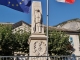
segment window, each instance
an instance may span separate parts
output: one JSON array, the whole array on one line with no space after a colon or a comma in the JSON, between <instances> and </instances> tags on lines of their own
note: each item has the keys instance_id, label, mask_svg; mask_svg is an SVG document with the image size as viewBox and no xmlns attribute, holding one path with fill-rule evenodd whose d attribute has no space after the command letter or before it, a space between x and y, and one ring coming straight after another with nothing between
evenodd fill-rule
<instances>
[{"instance_id":1,"label":"window","mask_svg":"<svg viewBox=\"0 0 80 60\"><path fill-rule=\"evenodd\" d=\"M69 39L69 43L70 42L72 46L74 46L73 39L71 36Z\"/></svg>"},{"instance_id":2,"label":"window","mask_svg":"<svg viewBox=\"0 0 80 60\"><path fill-rule=\"evenodd\" d=\"M80 43L79 45L79 52L80 50Z\"/></svg>"}]
</instances>

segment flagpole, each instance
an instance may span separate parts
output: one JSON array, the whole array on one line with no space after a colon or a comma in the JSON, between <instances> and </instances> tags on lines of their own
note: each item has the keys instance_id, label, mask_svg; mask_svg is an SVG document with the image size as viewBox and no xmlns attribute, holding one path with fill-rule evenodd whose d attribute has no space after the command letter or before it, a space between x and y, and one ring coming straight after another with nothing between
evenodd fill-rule
<instances>
[{"instance_id":1,"label":"flagpole","mask_svg":"<svg viewBox=\"0 0 80 60\"><path fill-rule=\"evenodd\" d=\"M50 0L47 0L47 60L48 60L48 11L49 3L48 5L49 1Z\"/></svg>"}]
</instances>

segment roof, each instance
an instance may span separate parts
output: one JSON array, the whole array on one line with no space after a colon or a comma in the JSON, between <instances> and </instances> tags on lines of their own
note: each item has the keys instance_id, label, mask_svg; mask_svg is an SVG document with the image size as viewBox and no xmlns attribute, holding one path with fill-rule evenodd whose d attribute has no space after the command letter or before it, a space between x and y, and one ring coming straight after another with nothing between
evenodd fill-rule
<instances>
[{"instance_id":1,"label":"roof","mask_svg":"<svg viewBox=\"0 0 80 60\"><path fill-rule=\"evenodd\" d=\"M21 20L21 21L18 22L14 24L13 25L12 27L13 29L22 25L22 23L24 23L29 26L31 26L31 25Z\"/></svg>"},{"instance_id":2,"label":"roof","mask_svg":"<svg viewBox=\"0 0 80 60\"><path fill-rule=\"evenodd\" d=\"M78 18L74 18L76 19L71 19L58 24L58 25L55 26L56 27L59 25L64 25L65 24L69 22L74 22L72 21L80 22L80 19Z\"/></svg>"},{"instance_id":3,"label":"roof","mask_svg":"<svg viewBox=\"0 0 80 60\"><path fill-rule=\"evenodd\" d=\"M55 27L49 26L48 29L51 30L61 31L69 33L80 33L80 31L76 31L63 28ZM46 26L44 26L45 28L46 31Z\"/></svg>"}]
</instances>

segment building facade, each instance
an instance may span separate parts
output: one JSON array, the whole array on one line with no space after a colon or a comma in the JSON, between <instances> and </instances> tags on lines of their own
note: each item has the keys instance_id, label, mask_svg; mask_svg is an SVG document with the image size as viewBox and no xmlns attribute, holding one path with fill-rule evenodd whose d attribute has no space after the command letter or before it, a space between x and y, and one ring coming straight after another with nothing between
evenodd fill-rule
<instances>
[{"instance_id":1,"label":"building facade","mask_svg":"<svg viewBox=\"0 0 80 60\"><path fill-rule=\"evenodd\" d=\"M19 31L20 33L25 32L30 32L31 30L31 25L23 21L20 21L18 22L14 24L13 24L12 28L14 29L12 30L13 32L14 33Z\"/></svg>"}]
</instances>

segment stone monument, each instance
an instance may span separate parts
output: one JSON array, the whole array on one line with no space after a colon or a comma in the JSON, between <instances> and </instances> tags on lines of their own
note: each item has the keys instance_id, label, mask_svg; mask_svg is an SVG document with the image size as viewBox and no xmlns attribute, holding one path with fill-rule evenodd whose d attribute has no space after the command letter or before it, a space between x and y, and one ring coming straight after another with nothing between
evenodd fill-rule
<instances>
[{"instance_id":1,"label":"stone monument","mask_svg":"<svg viewBox=\"0 0 80 60\"><path fill-rule=\"evenodd\" d=\"M39 57L40 56L47 56L47 37L44 33L44 28L42 24L42 11L41 2L39 1L33 1L32 4L32 17L31 30L31 36L29 38L29 46L30 44L29 51L29 56L36 56L34 57L30 57L29 60L44 60L48 57ZM36 57L37 55L38 57Z\"/></svg>"}]
</instances>

